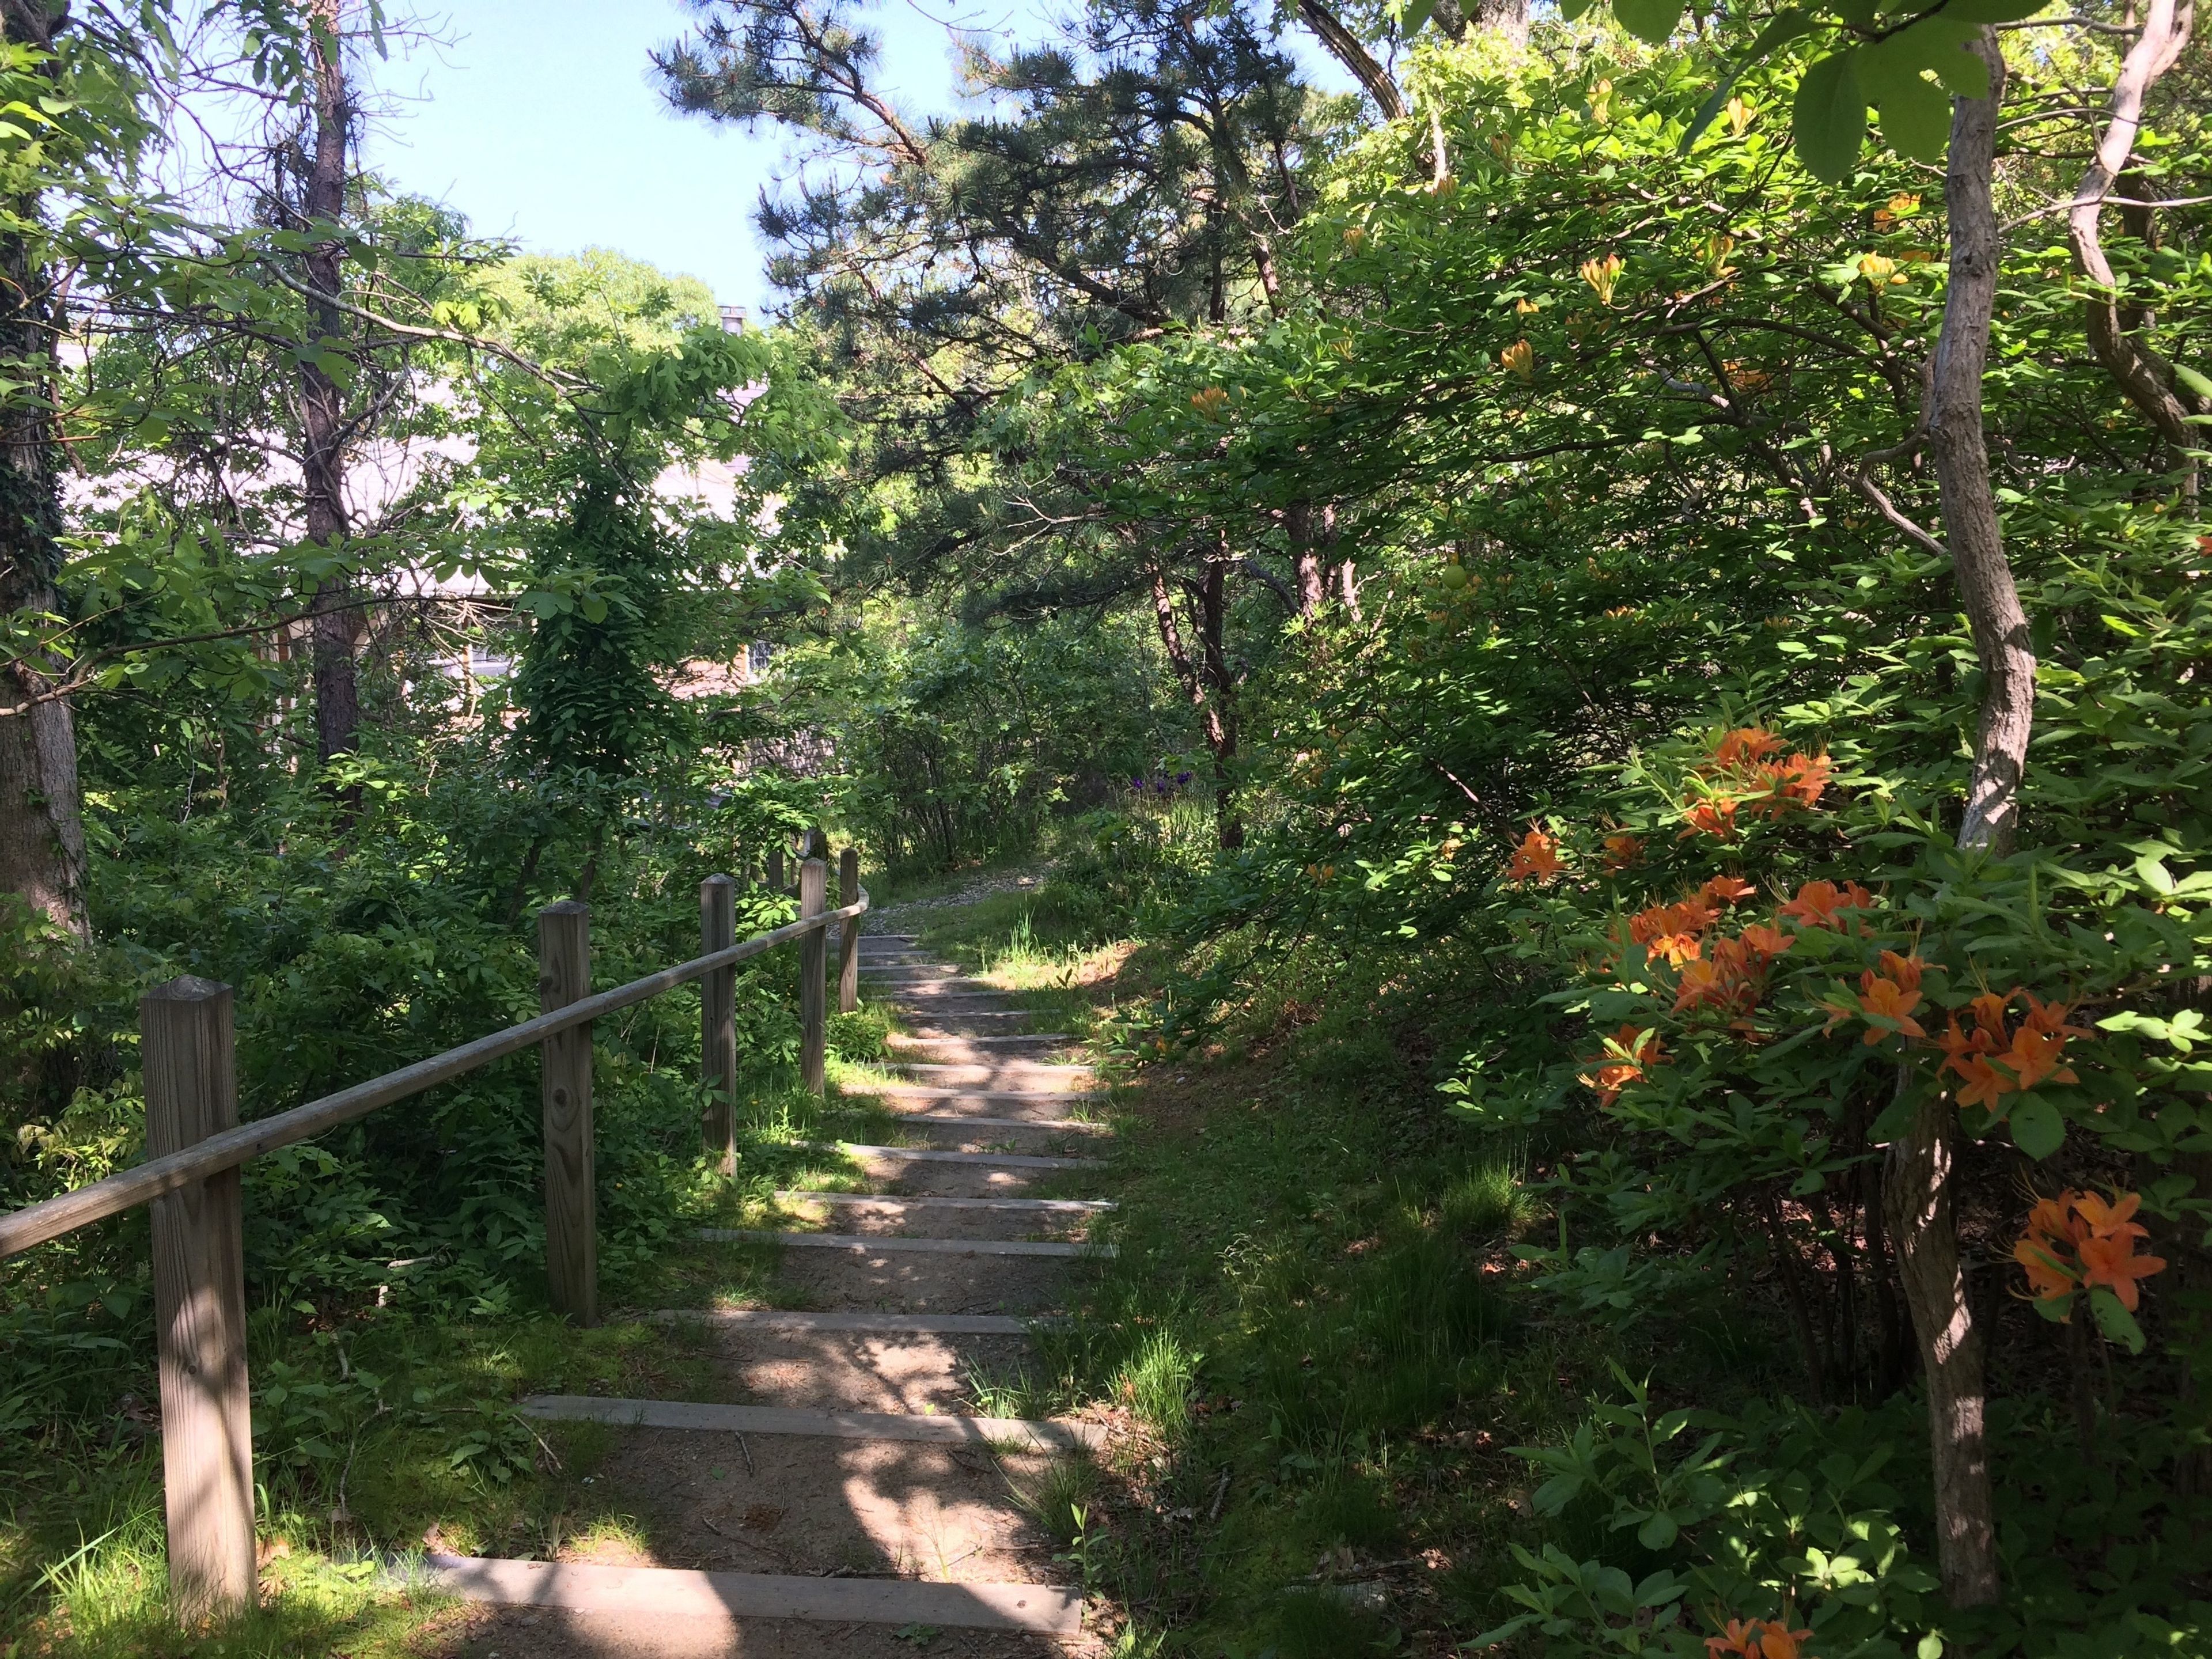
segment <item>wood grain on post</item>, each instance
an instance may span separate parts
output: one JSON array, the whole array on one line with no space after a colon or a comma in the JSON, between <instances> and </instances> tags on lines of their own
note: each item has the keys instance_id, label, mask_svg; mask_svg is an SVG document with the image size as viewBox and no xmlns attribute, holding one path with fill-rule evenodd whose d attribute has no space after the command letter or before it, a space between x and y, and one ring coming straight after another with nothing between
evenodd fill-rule
<instances>
[{"instance_id":1,"label":"wood grain on post","mask_svg":"<svg viewBox=\"0 0 2212 1659\"><path fill-rule=\"evenodd\" d=\"M785 879L786 856L783 847L780 843L771 847L767 855L767 886L772 894L781 896L786 892Z\"/></svg>"},{"instance_id":2,"label":"wood grain on post","mask_svg":"<svg viewBox=\"0 0 2212 1659\"><path fill-rule=\"evenodd\" d=\"M851 1013L858 1008L858 951L860 922L858 916L848 916L840 922L840 949L838 1012ZM839 862L839 905L848 908L860 901L858 850L848 846L841 854Z\"/></svg>"},{"instance_id":3,"label":"wood grain on post","mask_svg":"<svg viewBox=\"0 0 2212 1659\"><path fill-rule=\"evenodd\" d=\"M731 1176L735 1170L732 1094L736 1068L733 990L734 968L710 971L702 981L702 1085L708 1101L703 1117L703 1142L721 1173ZM735 944L734 900L736 884L727 874L708 877L700 888L702 956L712 955Z\"/></svg>"},{"instance_id":4,"label":"wood grain on post","mask_svg":"<svg viewBox=\"0 0 2212 1659\"><path fill-rule=\"evenodd\" d=\"M801 938L799 951L799 1006L802 1031L801 1067L803 1086L818 1096L825 1093L826 1008L826 926L810 931ZM808 859L799 866L799 920L820 916L826 908L827 865L819 859Z\"/></svg>"},{"instance_id":5,"label":"wood grain on post","mask_svg":"<svg viewBox=\"0 0 2212 1659\"><path fill-rule=\"evenodd\" d=\"M545 1155L546 1249L549 1284L553 1310L586 1328L596 1323L595 1164L592 1125L592 1030L588 1022L554 1034L540 1044L542 1108ZM589 905L570 899L546 907L538 916L541 1011L550 1013L589 994Z\"/></svg>"},{"instance_id":6,"label":"wood grain on post","mask_svg":"<svg viewBox=\"0 0 2212 1659\"><path fill-rule=\"evenodd\" d=\"M171 1601L175 1616L186 1626L245 1611L256 1599L256 1549L239 1170L234 1165L156 1199L150 1207ZM149 991L140 1004L148 1151L153 1157L181 1151L237 1123L233 994L229 987L186 975Z\"/></svg>"}]
</instances>

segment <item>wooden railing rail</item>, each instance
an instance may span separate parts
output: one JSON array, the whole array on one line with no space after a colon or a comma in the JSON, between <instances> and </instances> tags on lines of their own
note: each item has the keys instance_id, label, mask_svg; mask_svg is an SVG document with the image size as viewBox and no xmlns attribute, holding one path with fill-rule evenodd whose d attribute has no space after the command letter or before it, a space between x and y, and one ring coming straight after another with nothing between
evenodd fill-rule
<instances>
[{"instance_id":1,"label":"wooden railing rail","mask_svg":"<svg viewBox=\"0 0 2212 1659\"><path fill-rule=\"evenodd\" d=\"M565 1006L277 1115L231 1128L82 1188L0 1217L1 1260L279 1148L307 1139L536 1044L561 1031L629 1007L866 911L868 901L864 891L857 903L793 923Z\"/></svg>"},{"instance_id":2,"label":"wooden railing rail","mask_svg":"<svg viewBox=\"0 0 2212 1659\"><path fill-rule=\"evenodd\" d=\"M597 1322L592 1022L687 983L703 980L702 1080L708 1103L701 1127L706 1149L726 1171L733 1170L734 966L789 942L800 947L801 1079L817 1094L825 1088L827 929L841 929L840 1009L854 1008L858 919L870 906L849 849L842 860L842 907L826 909L827 864L811 857L799 866L799 920L733 944L734 881L711 876L701 889L702 955L604 993L589 994L589 906L568 900L539 913L540 1016L264 1120L238 1125L231 988L189 975L149 990L140 1004L149 1158L135 1168L0 1217L0 1260L143 1202L150 1204L171 1594L173 1611L187 1623L250 1607L256 1590L254 1498L247 1379L240 1166L260 1154L305 1140L533 1045L540 1048L549 1285L554 1310L587 1326Z\"/></svg>"}]
</instances>

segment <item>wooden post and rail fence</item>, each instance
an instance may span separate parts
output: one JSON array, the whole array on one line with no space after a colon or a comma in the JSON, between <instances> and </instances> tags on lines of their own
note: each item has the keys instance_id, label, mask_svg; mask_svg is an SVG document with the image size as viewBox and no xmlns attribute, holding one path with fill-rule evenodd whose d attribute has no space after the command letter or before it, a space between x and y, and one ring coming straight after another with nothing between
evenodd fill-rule
<instances>
[{"instance_id":1,"label":"wooden post and rail fence","mask_svg":"<svg viewBox=\"0 0 2212 1659\"><path fill-rule=\"evenodd\" d=\"M251 1606L256 1589L254 1492L246 1353L240 1166L258 1155L310 1139L534 1045L540 1050L548 1279L553 1310L584 1326L598 1322L592 1031L593 1021L694 981L702 983L704 1148L725 1172L734 1172L735 965L791 942L799 945L801 1079L817 1094L825 1088L827 929L836 923L841 937L838 1008L856 1008L859 918L869 907L851 848L840 858L840 908L826 908L828 866L817 856L799 865L798 921L739 942L734 939L734 880L710 876L701 888L702 955L607 992L590 992L589 906L565 900L538 913L540 1016L264 1120L238 1123L231 988L190 975L152 988L140 1001L147 1159L122 1173L0 1217L0 1260L143 1203L149 1204L172 1609L187 1624Z\"/></svg>"}]
</instances>

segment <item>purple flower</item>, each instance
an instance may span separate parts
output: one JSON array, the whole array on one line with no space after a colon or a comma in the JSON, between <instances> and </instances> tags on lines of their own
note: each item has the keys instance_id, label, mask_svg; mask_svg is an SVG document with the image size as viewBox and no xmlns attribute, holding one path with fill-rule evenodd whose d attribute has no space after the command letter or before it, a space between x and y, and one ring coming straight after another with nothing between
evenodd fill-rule
<instances>
[{"instance_id":1,"label":"purple flower","mask_svg":"<svg viewBox=\"0 0 2212 1659\"><path fill-rule=\"evenodd\" d=\"M1188 785L1194 775L1192 772L1187 770L1177 774L1175 781L1178 787Z\"/></svg>"}]
</instances>

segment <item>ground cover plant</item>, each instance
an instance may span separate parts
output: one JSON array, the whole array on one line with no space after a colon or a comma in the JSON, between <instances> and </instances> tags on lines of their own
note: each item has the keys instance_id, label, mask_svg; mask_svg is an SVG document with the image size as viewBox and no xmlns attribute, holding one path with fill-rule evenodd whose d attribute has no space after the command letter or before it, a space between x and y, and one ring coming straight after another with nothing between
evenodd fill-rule
<instances>
[{"instance_id":1,"label":"ground cover plant","mask_svg":"<svg viewBox=\"0 0 2212 1659\"><path fill-rule=\"evenodd\" d=\"M126 1166L142 1150L135 999L182 971L237 986L244 1109L258 1115L509 1022L534 1009L533 909L586 896L608 983L688 955L706 873L745 877L741 933L791 914L768 856L834 830L931 946L1087 1041L1114 1080L1121 1201L1078 1318L972 1394L1006 1410L1097 1409L1119 1438L1025 1492L1125 1653L2093 1656L2212 1651L2212 1488L2208 842L2208 54L2187 5L1517 3L1085 5L1030 40L964 43L972 101L941 119L902 112L860 8L703 0L651 70L674 112L787 137L800 183L758 214L786 307L771 329L730 332L702 287L611 255L524 258L342 164L379 11L222 4L152 54L112 19L1 6L0 345L9 449L0 689L0 1200L22 1204ZM679 1327L568 1336L544 1311L532 1084L510 1066L255 1165L246 1187L258 1431L275 1598L248 1639L280 1650L404 1639L428 1603L376 1575L427 1534L530 1550L635 1522L591 1487L592 1436L538 1437L506 1405L535 1386L684 1387L699 1360ZM145 1224L127 1215L0 1268L0 1433L21 1454L0 1535L3 1639L88 1653L161 1646ZM867 1091L892 1052L880 1010L839 1018L831 1098L793 1090L788 963L741 976L738 1179L700 1162L696 1001L665 998L599 1031L601 1261L615 1298L682 1307L760 1297L767 1259L738 1245L673 1266L670 1242L704 1218L758 1223L779 1184L849 1180L808 1143L896 1127ZM271 129L187 209L150 185L184 101L221 82L258 87ZM373 514L337 485L377 445L414 459ZM1350 79L1328 92L1289 46L1297 28ZM736 478L726 513L682 483L714 465Z\"/></svg>"}]
</instances>

